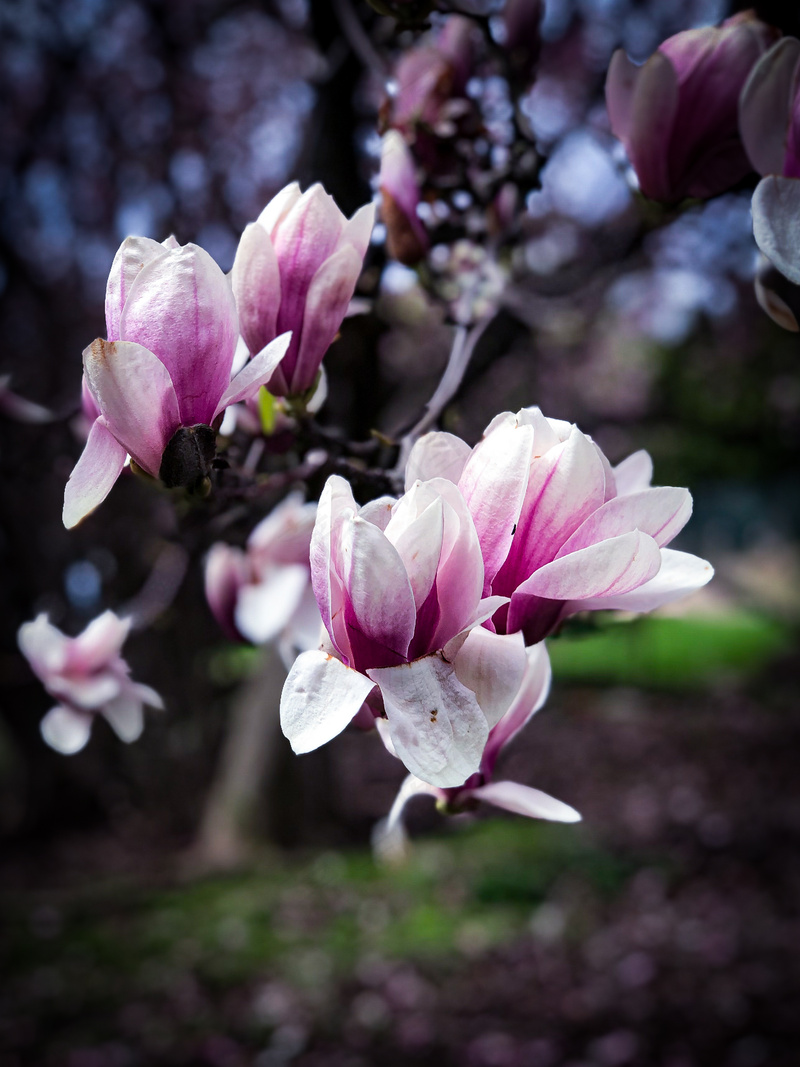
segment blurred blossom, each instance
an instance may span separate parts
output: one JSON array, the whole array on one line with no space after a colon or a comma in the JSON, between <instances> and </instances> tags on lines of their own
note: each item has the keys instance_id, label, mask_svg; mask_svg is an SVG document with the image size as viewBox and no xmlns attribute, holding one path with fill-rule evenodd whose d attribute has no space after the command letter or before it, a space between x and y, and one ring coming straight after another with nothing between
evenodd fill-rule
<instances>
[{"instance_id":1,"label":"blurred blossom","mask_svg":"<svg viewBox=\"0 0 800 1067\"><path fill-rule=\"evenodd\" d=\"M452 317L459 325L471 325L492 312L498 306L507 282L507 274L490 252L480 245L462 238L451 246L439 245L434 248L430 257L430 263L435 273L435 283L438 294L447 304Z\"/></svg>"},{"instance_id":2,"label":"blurred blossom","mask_svg":"<svg viewBox=\"0 0 800 1067\"><path fill-rule=\"evenodd\" d=\"M625 316L631 319L644 334L665 345L674 346L681 344L689 335L695 326L699 315L705 314L714 319L730 314L736 305L737 294L732 284L724 278L708 276L693 270L677 268L665 268L630 273L617 280L608 291L607 298L609 304Z\"/></svg>"},{"instance_id":3,"label":"blurred blossom","mask_svg":"<svg viewBox=\"0 0 800 1067\"><path fill-rule=\"evenodd\" d=\"M278 335L291 330L292 338L285 355L266 384L270 392L278 396L301 395L314 386L325 353L338 332L354 292L368 246L376 212L373 204L364 205L348 221L321 185L316 184L302 195L296 182L284 188L264 209L256 222L248 224L241 238L232 269L232 285L239 314L241 334L255 360Z\"/></svg>"},{"instance_id":4,"label":"blurred blossom","mask_svg":"<svg viewBox=\"0 0 800 1067\"><path fill-rule=\"evenodd\" d=\"M556 211L579 222L588 228L604 224L623 212L630 205L630 192L624 179L614 165L610 156L590 133L577 130L559 144L545 166L542 175L543 187Z\"/></svg>"},{"instance_id":5,"label":"blurred blossom","mask_svg":"<svg viewBox=\"0 0 800 1067\"><path fill-rule=\"evenodd\" d=\"M400 500L383 497L358 509L348 483L334 475L323 490L311 544L312 583L328 637L319 650L302 653L290 671L281 700L281 724L296 753L308 752L334 738L357 715L368 723L385 715L391 746L413 776L440 788L461 785L479 769L490 730L509 708L522 682L527 660L520 636L502 637L480 626L502 601L498 598L482 599L483 565L475 528L457 486L445 478L414 482Z\"/></svg>"},{"instance_id":6,"label":"blurred blossom","mask_svg":"<svg viewBox=\"0 0 800 1067\"><path fill-rule=\"evenodd\" d=\"M408 462L406 479L446 477L458 485L475 523L485 564L484 596L510 598L492 615L492 627L501 633L522 632L527 644L534 644L553 632L564 618L579 611L605 609L646 612L693 592L707 583L714 573L708 561L664 547L677 535L691 516L692 502L687 489L669 487L651 488L652 462L646 452L638 452L613 469L599 447L573 424L545 418L537 407L496 416L474 450L451 434L429 433L416 442Z\"/></svg>"},{"instance_id":7,"label":"blurred blossom","mask_svg":"<svg viewBox=\"0 0 800 1067\"><path fill-rule=\"evenodd\" d=\"M767 50L776 33L750 12L734 16L717 27L685 31L667 39L642 67L634 65L621 49L614 54L606 81L606 98L612 130L624 144L645 196L672 204L687 197L710 198L733 186L752 169L738 134L738 97L757 59Z\"/></svg>"},{"instance_id":8,"label":"blurred blossom","mask_svg":"<svg viewBox=\"0 0 800 1067\"><path fill-rule=\"evenodd\" d=\"M143 704L163 708L161 698L149 687L134 682L129 678L130 669L120 653L129 632L132 620L118 618L113 612L107 611L98 617L76 638L69 638L49 622L45 614L21 626L18 635L19 647L47 691L58 703L42 720L41 731L46 743L63 754L72 754L83 748L88 741L95 715L103 715L122 741L133 742L139 737L143 728Z\"/></svg>"},{"instance_id":9,"label":"blurred blossom","mask_svg":"<svg viewBox=\"0 0 800 1067\"><path fill-rule=\"evenodd\" d=\"M310 581L309 547L317 509L316 503L303 504L300 494L291 494L255 527L248 539L245 551L223 543L213 545L207 557L205 569L205 589L208 603L220 626L231 639L263 644L277 639L279 650L288 670L298 652L319 647L321 620Z\"/></svg>"},{"instance_id":10,"label":"blurred blossom","mask_svg":"<svg viewBox=\"0 0 800 1067\"><path fill-rule=\"evenodd\" d=\"M274 340L231 381L231 371L238 338L238 320L229 281L206 251L192 243L181 247L172 237L162 244L148 238L129 238L121 245L112 265L106 289L107 340L98 339L84 351L84 385L99 413L90 430L86 445L65 489L63 520L67 528L73 527L107 498L129 456L140 470L170 487L185 486L192 491L202 490L216 453L215 430L226 408L257 393L262 384L272 376L288 345L289 335ZM85 414L92 409L87 400L83 403Z\"/></svg>"},{"instance_id":11,"label":"blurred blossom","mask_svg":"<svg viewBox=\"0 0 800 1067\"><path fill-rule=\"evenodd\" d=\"M778 41L755 65L742 92L740 104L740 125L742 140L753 167L760 175L775 174L796 179L800 178L800 42L791 36Z\"/></svg>"},{"instance_id":12,"label":"blurred blossom","mask_svg":"<svg viewBox=\"0 0 800 1067\"><path fill-rule=\"evenodd\" d=\"M395 130L390 130L384 135L380 170L379 183L382 199L381 213L387 228L387 244L390 256L406 265L414 265L424 256L430 246L427 232L417 213L420 197L413 158L401 134Z\"/></svg>"},{"instance_id":13,"label":"blurred blossom","mask_svg":"<svg viewBox=\"0 0 800 1067\"><path fill-rule=\"evenodd\" d=\"M580 816L573 808L532 787L509 781L492 781L496 762L501 751L545 703L550 688L551 674L549 659L544 642L527 649L525 672L512 702L508 709L490 731L478 771L461 786L444 789L432 786L410 774L403 783L386 820L376 828L373 838L378 855L401 851L403 830L402 819L405 806L415 795L431 795L442 809L450 813L466 810L481 801L518 814L562 822L579 822ZM379 720L379 730L390 752L395 755L389 732L381 728Z\"/></svg>"},{"instance_id":14,"label":"blurred blossom","mask_svg":"<svg viewBox=\"0 0 800 1067\"><path fill-rule=\"evenodd\" d=\"M33 424L42 424L54 421L57 417L50 410L21 396L10 389L11 375L0 375L0 414L19 422Z\"/></svg>"}]
</instances>

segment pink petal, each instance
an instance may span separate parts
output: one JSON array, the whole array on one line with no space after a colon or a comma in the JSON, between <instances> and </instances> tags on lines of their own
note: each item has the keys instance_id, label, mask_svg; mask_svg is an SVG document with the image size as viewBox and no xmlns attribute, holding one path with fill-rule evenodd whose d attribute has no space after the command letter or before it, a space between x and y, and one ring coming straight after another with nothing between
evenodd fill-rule
<instances>
[{"instance_id":1,"label":"pink petal","mask_svg":"<svg viewBox=\"0 0 800 1067\"><path fill-rule=\"evenodd\" d=\"M581 821L581 816L575 809L541 791L525 785L508 781L499 781L469 790L472 797L508 811L525 816L559 822L570 823Z\"/></svg>"},{"instance_id":2,"label":"pink petal","mask_svg":"<svg viewBox=\"0 0 800 1067\"><path fill-rule=\"evenodd\" d=\"M407 492L417 480L424 481L439 477L444 478L457 484L472 453L472 449L460 438L445 432L430 432L419 438L412 448L407 462L405 476L405 488Z\"/></svg>"},{"instance_id":3,"label":"pink petal","mask_svg":"<svg viewBox=\"0 0 800 1067\"><path fill-rule=\"evenodd\" d=\"M296 180L286 186L274 196L260 214L257 221L267 232L271 237L276 226L281 222L300 199L302 195L299 184Z\"/></svg>"},{"instance_id":4,"label":"pink petal","mask_svg":"<svg viewBox=\"0 0 800 1067\"><path fill-rule=\"evenodd\" d=\"M637 84L644 67L633 63L621 48L614 52L609 65L605 87L606 104L612 131L617 138L625 143L630 135L633 109L633 102Z\"/></svg>"},{"instance_id":5,"label":"pink petal","mask_svg":"<svg viewBox=\"0 0 800 1067\"><path fill-rule=\"evenodd\" d=\"M642 191L645 195L657 200L671 201L682 194L676 191L669 168L671 141L678 104L678 80L670 60L660 52L656 52L645 63L638 78L632 103L629 132L624 143L637 174Z\"/></svg>"},{"instance_id":6,"label":"pink petal","mask_svg":"<svg viewBox=\"0 0 800 1067\"><path fill-rule=\"evenodd\" d=\"M284 357L291 341L291 334L285 333L270 342L264 349L251 359L231 381L217 404L213 414L212 421L229 406L252 398L257 394L262 385L266 384Z\"/></svg>"},{"instance_id":7,"label":"pink petal","mask_svg":"<svg viewBox=\"0 0 800 1067\"><path fill-rule=\"evenodd\" d=\"M319 650L311 650L298 656L287 677L281 697L280 712L281 726L295 753L300 754L314 750L339 734L352 719L374 687L374 683L358 672L347 667L337 659Z\"/></svg>"},{"instance_id":8,"label":"pink petal","mask_svg":"<svg viewBox=\"0 0 800 1067\"><path fill-rule=\"evenodd\" d=\"M120 740L126 743L135 742L142 734L144 727L144 717L142 704L134 691L127 691L109 703L102 709L102 713Z\"/></svg>"},{"instance_id":9,"label":"pink petal","mask_svg":"<svg viewBox=\"0 0 800 1067\"><path fill-rule=\"evenodd\" d=\"M375 221L376 206L373 202L360 207L343 227L338 244L339 249L349 244L356 252L362 262L368 249Z\"/></svg>"},{"instance_id":10,"label":"pink petal","mask_svg":"<svg viewBox=\"0 0 800 1067\"><path fill-rule=\"evenodd\" d=\"M429 639L429 651L438 650L457 634L473 624L484 586L484 566L480 542L468 507L459 489L446 479L432 479L427 485L441 495L443 502L443 529L442 546L436 580L436 596L439 608L439 621L434 633Z\"/></svg>"},{"instance_id":11,"label":"pink petal","mask_svg":"<svg viewBox=\"0 0 800 1067\"><path fill-rule=\"evenodd\" d=\"M56 706L47 713L40 723L40 730L43 738L49 746L64 755L74 754L84 748L90 737L93 719L91 714L82 714L61 706Z\"/></svg>"},{"instance_id":12,"label":"pink petal","mask_svg":"<svg viewBox=\"0 0 800 1067\"><path fill-rule=\"evenodd\" d=\"M120 341L109 344L99 338L84 351L84 371L108 428L117 440L142 468L153 476L158 477L163 451L181 422L174 388L166 367L151 351L134 342Z\"/></svg>"},{"instance_id":13,"label":"pink petal","mask_svg":"<svg viewBox=\"0 0 800 1067\"><path fill-rule=\"evenodd\" d=\"M402 818L403 811L407 803L416 796L427 795L437 798L442 795L440 790L411 774L404 780L393 803L385 824L387 831L391 833Z\"/></svg>"},{"instance_id":14,"label":"pink petal","mask_svg":"<svg viewBox=\"0 0 800 1067\"><path fill-rule=\"evenodd\" d=\"M653 473L653 463L651 458L645 450L641 450L632 454L618 464L613 470L618 497L649 488L651 484Z\"/></svg>"},{"instance_id":15,"label":"pink petal","mask_svg":"<svg viewBox=\"0 0 800 1067\"><path fill-rule=\"evenodd\" d=\"M132 621L130 617L120 618L112 610L107 610L90 622L84 631L70 643L68 661L68 669L92 673L106 666L120 655L122 647L130 632Z\"/></svg>"},{"instance_id":16,"label":"pink petal","mask_svg":"<svg viewBox=\"0 0 800 1067\"><path fill-rule=\"evenodd\" d=\"M245 585L240 589L234 615L237 630L252 644L264 644L278 637L290 621L292 616L298 608L309 583L308 567L301 564L276 565L262 582Z\"/></svg>"},{"instance_id":17,"label":"pink petal","mask_svg":"<svg viewBox=\"0 0 800 1067\"><path fill-rule=\"evenodd\" d=\"M83 452L71 474L65 488L63 512L63 524L68 529L73 528L105 499L122 471L127 457L126 450L109 431L104 421L101 417L93 423Z\"/></svg>"},{"instance_id":18,"label":"pink petal","mask_svg":"<svg viewBox=\"0 0 800 1067\"><path fill-rule=\"evenodd\" d=\"M587 518L560 549L556 558L560 558L583 548L637 529L653 538L660 547L670 542L686 524L692 513L692 498L687 489L672 487L657 487L613 498Z\"/></svg>"},{"instance_id":19,"label":"pink petal","mask_svg":"<svg viewBox=\"0 0 800 1067\"><path fill-rule=\"evenodd\" d=\"M534 434L531 427L505 424L496 428L475 448L465 467L459 482L459 487L472 516L480 543L484 561L484 593L489 592L494 578L507 556L520 514L528 479L532 455Z\"/></svg>"},{"instance_id":20,"label":"pink petal","mask_svg":"<svg viewBox=\"0 0 800 1067\"><path fill-rule=\"evenodd\" d=\"M511 705L495 727L491 730L482 761L481 769L486 778L490 778L500 751L527 723L530 719L545 703L549 693L552 674L549 658L544 641L525 649L526 663L524 676Z\"/></svg>"},{"instance_id":21,"label":"pink petal","mask_svg":"<svg viewBox=\"0 0 800 1067\"><path fill-rule=\"evenodd\" d=\"M800 42L792 37L784 37L760 58L751 71L739 100L739 128L747 154L756 171L762 175L783 173L787 131L789 126L792 102L795 95L798 69L800 62Z\"/></svg>"},{"instance_id":22,"label":"pink petal","mask_svg":"<svg viewBox=\"0 0 800 1067\"><path fill-rule=\"evenodd\" d=\"M349 483L337 475L332 475L327 481L319 500L316 520L310 541L310 563L313 588L323 622L337 650L350 660L350 647L344 631L344 607L342 575L336 573L341 527L358 511Z\"/></svg>"},{"instance_id":23,"label":"pink petal","mask_svg":"<svg viewBox=\"0 0 800 1067\"><path fill-rule=\"evenodd\" d=\"M714 569L708 561L687 553L664 548L661 551L661 566L657 574L647 582L634 589L605 597L581 599L569 605L569 612L600 608L638 612L647 612L697 591L713 577Z\"/></svg>"},{"instance_id":24,"label":"pink petal","mask_svg":"<svg viewBox=\"0 0 800 1067\"><path fill-rule=\"evenodd\" d=\"M413 489L403 497L395 507L393 515L385 530L385 535L394 546L401 559L410 582L417 613L421 609L430 592L436 578L441 553L444 530L443 500L435 494L426 508L423 503L429 494L424 494L422 511L418 513L415 503L416 494Z\"/></svg>"},{"instance_id":25,"label":"pink petal","mask_svg":"<svg viewBox=\"0 0 800 1067\"><path fill-rule=\"evenodd\" d=\"M655 541L647 535L635 530L629 533L609 539L560 558L541 568L519 587L513 597L509 614L509 628L513 630L512 618L515 614L515 602L518 597L535 596L555 600L568 600L607 597L627 592L642 585L656 575L661 565L661 553Z\"/></svg>"},{"instance_id":26,"label":"pink petal","mask_svg":"<svg viewBox=\"0 0 800 1067\"><path fill-rule=\"evenodd\" d=\"M457 679L475 694L477 700L485 715L490 728L496 725L509 709L522 683L527 664L524 643L521 634L498 635L482 627L476 627L470 631L454 662Z\"/></svg>"},{"instance_id":27,"label":"pink petal","mask_svg":"<svg viewBox=\"0 0 800 1067\"><path fill-rule=\"evenodd\" d=\"M136 342L156 355L166 368L173 383L180 410L180 420L183 425L210 424L219 399L228 387L238 336L238 319L230 282L207 252L192 243L172 250L146 264L133 282L120 322L120 333L123 340Z\"/></svg>"},{"instance_id":28,"label":"pink petal","mask_svg":"<svg viewBox=\"0 0 800 1067\"><path fill-rule=\"evenodd\" d=\"M371 523L384 531L391 520L394 506L397 502L396 498L388 496L383 496L367 503L362 507L359 513L361 518Z\"/></svg>"},{"instance_id":29,"label":"pink petal","mask_svg":"<svg viewBox=\"0 0 800 1067\"><path fill-rule=\"evenodd\" d=\"M247 582L249 570L245 554L239 549L223 543L217 543L212 546L206 559L204 577L205 593L208 604L217 622L231 640L240 640L242 636L238 631L235 623L234 614L240 588Z\"/></svg>"},{"instance_id":30,"label":"pink petal","mask_svg":"<svg viewBox=\"0 0 800 1067\"><path fill-rule=\"evenodd\" d=\"M302 333L298 340L296 362L290 373L290 387L292 394L302 393L313 385L322 360L340 328L362 267L362 259L349 243L332 255L322 264L311 280L307 292L302 320Z\"/></svg>"},{"instance_id":31,"label":"pink petal","mask_svg":"<svg viewBox=\"0 0 800 1067\"><path fill-rule=\"evenodd\" d=\"M145 237L130 236L123 241L114 258L109 275L106 288L105 311L108 341L120 340L120 322L123 309L131 287L135 279L146 264L166 252L165 245Z\"/></svg>"},{"instance_id":32,"label":"pink petal","mask_svg":"<svg viewBox=\"0 0 800 1067\"><path fill-rule=\"evenodd\" d=\"M17 636L18 646L39 678L47 685L50 676L60 673L63 669L68 657L70 641L59 629L49 622L48 616L42 612L33 621L21 624Z\"/></svg>"},{"instance_id":33,"label":"pink petal","mask_svg":"<svg viewBox=\"0 0 800 1067\"><path fill-rule=\"evenodd\" d=\"M486 718L473 693L458 681L453 665L444 661L440 655L434 654L404 665L368 670L369 677L380 686L393 743L398 756L410 772L429 784L443 788L459 786L477 770L488 734Z\"/></svg>"},{"instance_id":34,"label":"pink petal","mask_svg":"<svg viewBox=\"0 0 800 1067\"><path fill-rule=\"evenodd\" d=\"M277 257L268 233L260 223L251 223L245 228L238 246L231 274L232 286L239 317L239 329L251 353L259 352L277 336L277 318L281 295L280 275Z\"/></svg>"},{"instance_id":35,"label":"pink petal","mask_svg":"<svg viewBox=\"0 0 800 1067\"><path fill-rule=\"evenodd\" d=\"M351 646L359 663L363 658L377 666L386 665L386 651L400 659L405 658L416 624L416 612L413 593L405 567L396 549L377 527L357 516L343 525L342 543L345 556L346 616ZM373 660L376 655L383 663Z\"/></svg>"}]
</instances>

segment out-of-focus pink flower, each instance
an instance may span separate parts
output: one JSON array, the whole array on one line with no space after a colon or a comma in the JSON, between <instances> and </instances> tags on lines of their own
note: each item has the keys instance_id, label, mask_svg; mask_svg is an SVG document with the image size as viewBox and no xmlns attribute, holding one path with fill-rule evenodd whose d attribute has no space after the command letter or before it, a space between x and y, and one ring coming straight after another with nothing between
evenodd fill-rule
<instances>
[{"instance_id":1,"label":"out-of-focus pink flower","mask_svg":"<svg viewBox=\"0 0 800 1067\"><path fill-rule=\"evenodd\" d=\"M314 385L323 357L341 326L363 265L374 222L375 205L364 205L348 221L321 185L315 184L302 195L297 182L288 185L270 201L256 222L249 224L242 235L234 262L232 280L242 335L255 361L277 336L291 330L291 343L266 384L273 396L302 395Z\"/></svg>"},{"instance_id":2,"label":"out-of-focus pink flower","mask_svg":"<svg viewBox=\"0 0 800 1067\"><path fill-rule=\"evenodd\" d=\"M417 207L420 201L420 191L416 176L413 158L401 134L396 130L390 130L384 135L382 149L379 183L382 196L381 214L387 230L387 244L390 255L405 265L414 266L427 252L430 245L426 229L417 213Z\"/></svg>"},{"instance_id":3,"label":"out-of-focus pink flower","mask_svg":"<svg viewBox=\"0 0 800 1067\"><path fill-rule=\"evenodd\" d=\"M551 673L549 659L544 642L527 649L525 674L511 705L496 725L491 729L478 772L459 787L444 789L432 786L412 774L403 782L388 817L379 828L376 843L378 852L401 843L391 839L403 834L401 819L405 806L414 796L431 794L446 811L455 813L470 808L479 800L518 814L560 822L577 822L581 817L573 808L532 787L509 781L493 781L495 764L501 750L545 703L550 687ZM387 738L387 747L391 748L391 741Z\"/></svg>"},{"instance_id":4,"label":"out-of-focus pink flower","mask_svg":"<svg viewBox=\"0 0 800 1067\"><path fill-rule=\"evenodd\" d=\"M91 622L78 637L69 638L49 622L45 613L21 626L18 635L19 647L47 691L59 703L42 719L41 732L46 742L60 753L69 754L79 751L88 742L94 718L98 714L104 716L121 740L131 743L139 737L143 728L143 704L163 708L161 698L149 687L133 682L129 676L129 667L121 655L121 649L129 633L131 620L118 618L112 611L106 611Z\"/></svg>"},{"instance_id":5,"label":"out-of-focus pink flower","mask_svg":"<svg viewBox=\"0 0 800 1067\"><path fill-rule=\"evenodd\" d=\"M795 179L800 178L800 41L792 37L785 37L780 40L762 56L752 69L741 95L739 116L741 135L746 150L754 169L763 176L773 174Z\"/></svg>"},{"instance_id":6,"label":"out-of-focus pink flower","mask_svg":"<svg viewBox=\"0 0 800 1067\"><path fill-rule=\"evenodd\" d=\"M672 204L686 197L710 198L737 184L752 168L739 136L738 113L739 95L755 63L775 38L776 32L747 11L724 21L720 26L685 31L667 39L641 67L632 63L621 49L612 58L606 84L606 99L612 130L623 143L637 175L642 192L650 198Z\"/></svg>"},{"instance_id":7,"label":"out-of-focus pink flower","mask_svg":"<svg viewBox=\"0 0 800 1067\"><path fill-rule=\"evenodd\" d=\"M507 710L520 685L526 662L521 637L500 637L479 625L504 602L501 598L482 599L483 566L477 534L461 493L444 478L414 484L398 502L384 497L358 509L348 483L336 476L330 478L320 500L311 546L312 584L329 639L321 649L298 656L284 687L280 710L283 729L297 753L310 751L334 737L356 716L365 700L374 715L385 716L394 749L409 770L424 781L443 788L460 785L478 770L490 729Z\"/></svg>"},{"instance_id":8,"label":"out-of-focus pink flower","mask_svg":"<svg viewBox=\"0 0 800 1067\"><path fill-rule=\"evenodd\" d=\"M563 618L578 611L609 608L639 612L653 609L702 587L714 573L708 561L663 547L675 537L691 515L692 499L686 488L651 488L652 464L646 452L635 453L614 469L597 445L573 424L545 418L536 407L496 416L474 451L452 434L431 433L418 440L408 460L407 481L439 475L454 480L466 500L477 530L485 566L484 595L500 595L511 599L492 616L492 625L501 633L523 632L527 644L535 644L553 631Z\"/></svg>"},{"instance_id":9,"label":"out-of-focus pink flower","mask_svg":"<svg viewBox=\"0 0 800 1067\"><path fill-rule=\"evenodd\" d=\"M231 381L231 370L238 337L237 315L229 281L211 257L201 247L132 237L122 244L111 267L106 294L106 317L108 340L98 339L83 352L86 389L99 414L93 424L83 453L66 486L63 517L67 529L75 525L105 499L120 474L127 456L148 474L170 486L199 484L208 472L215 453L215 427L227 406L251 397L273 373L289 342L288 334L271 343ZM84 399L84 412L92 406Z\"/></svg>"},{"instance_id":10,"label":"out-of-focus pink flower","mask_svg":"<svg viewBox=\"0 0 800 1067\"><path fill-rule=\"evenodd\" d=\"M53 421L57 418L52 411L40 405L21 396L10 389L11 375L1 375L0 380L0 413L18 422L32 424L45 424Z\"/></svg>"},{"instance_id":11,"label":"out-of-focus pink flower","mask_svg":"<svg viewBox=\"0 0 800 1067\"><path fill-rule=\"evenodd\" d=\"M255 527L247 541L246 551L220 542L212 547L206 560L205 587L207 600L219 624L231 639L263 644L276 640L288 670L298 652L319 647L321 621L310 579L309 549L317 508L315 503L303 504L301 494L292 494Z\"/></svg>"}]
</instances>

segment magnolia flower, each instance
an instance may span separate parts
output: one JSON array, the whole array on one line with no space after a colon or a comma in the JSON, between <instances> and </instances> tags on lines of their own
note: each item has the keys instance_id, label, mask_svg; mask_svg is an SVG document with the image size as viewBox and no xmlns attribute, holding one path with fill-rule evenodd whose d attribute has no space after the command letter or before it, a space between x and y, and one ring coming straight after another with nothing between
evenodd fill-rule
<instances>
[{"instance_id":1,"label":"magnolia flower","mask_svg":"<svg viewBox=\"0 0 800 1067\"><path fill-rule=\"evenodd\" d=\"M285 331L292 331L291 343L266 384L273 396L303 395L314 385L324 356L340 328L360 274L374 222L374 204L363 205L348 221L321 185L315 184L303 195L297 182L288 185L270 201L256 222L247 225L238 247L232 272L232 280L242 335L253 357Z\"/></svg>"},{"instance_id":2,"label":"magnolia flower","mask_svg":"<svg viewBox=\"0 0 800 1067\"><path fill-rule=\"evenodd\" d=\"M754 169L761 175L775 174L794 179L800 178L800 41L792 37L785 37L780 40L762 56L752 69L742 92L739 107L740 130L743 143Z\"/></svg>"},{"instance_id":3,"label":"magnolia flower","mask_svg":"<svg viewBox=\"0 0 800 1067\"><path fill-rule=\"evenodd\" d=\"M448 134L451 121L463 108L463 99L473 64L473 23L468 17L454 16L447 19L438 32L427 36L421 43L404 51L395 68L392 95L387 107L390 114L390 126L402 130L412 141L419 126Z\"/></svg>"},{"instance_id":4,"label":"magnolia flower","mask_svg":"<svg viewBox=\"0 0 800 1067\"><path fill-rule=\"evenodd\" d=\"M19 647L47 691L58 703L42 720L40 728L44 739L51 747L64 754L72 754L83 748L88 741L95 715L103 715L121 740L132 743L143 731L143 704L163 708L161 698L150 687L133 682L129 676L129 668L120 653L131 627L131 619L119 619L112 611L106 611L91 622L79 636L70 639L49 622L45 613L21 626L18 633Z\"/></svg>"},{"instance_id":5,"label":"magnolia flower","mask_svg":"<svg viewBox=\"0 0 800 1067\"><path fill-rule=\"evenodd\" d=\"M672 204L686 197L710 198L732 187L752 169L738 132L738 105L740 93L753 67L774 38L776 32L747 11L724 21L720 26L684 31L666 40L642 67L632 63L621 49L612 56L606 83L606 99L612 131L623 142L645 196Z\"/></svg>"},{"instance_id":6,"label":"magnolia flower","mask_svg":"<svg viewBox=\"0 0 800 1067\"><path fill-rule=\"evenodd\" d=\"M476 525L485 567L484 594L510 598L493 615L492 624L499 633L523 632L526 644L539 642L567 616L582 610L608 608L646 612L706 585L714 572L709 563L692 555L664 548L687 522L693 505L688 491L678 487L651 488L652 462L646 452L635 453L613 470L599 447L573 424L545 418L537 407L496 416L474 451L453 435L433 432L421 438L411 451L406 474L407 483L437 475L456 481Z\"/></svg>"},{"instance_id":7,"label":"magnolia flower","mask_svg":"<svg viewBox=\"0 0 800 1067\"><path fill-rule=\"evenodd\" d=\"M281 724L296 753L311 751L337 735L368 702L366 715L385 716L394 749L411 773L434 786L459 786L478 770L490 729L503 716L519 687L526 663L523 643L519 635L504 639L479 625L503 603L502 597L481 598L484 581L480 546L473 522L458 489L444 478L415 484L397 502L384 497L358 509L348 484L341 477L330 477L321 497L311 544L312 585L328 636L321 649L300 654L288 676L281 700Z\"/></svg>"},{"instance_id":8,"label":"magnolia flower","mask_svg":"<svg viewBox=\"0 0 800 1067\"><path fill-rule=\"evenodd\" d=\"M549 691L551 678L550 662L544 642L526 649L526 668L520 687L507 711L490 731L478 772L459 787L444 789L432 786L412 775L407 776L401 787L386 820L380 825L375 843L379 853L402 846L402 817L405 806L414 796L432 795L446 811L454 813L468 809L481 801L521 815L563 822L577 822L581 817L574 809L537 789L512 781L492 781L496 761L501 750L545 703Z\"/></svg>"},{"instance_id":9,"label":"magnolia flower","mask_svg":"<svg viewBox=\"0 0 800 1067\"><path fill-rule=\"evenodd\" d=\"M237 315L229 282L209 254L194 244L179 246L172 238L162 244L134 236L122 243L112 265L106 292L107 340L97 339L83 353L86 390L100 415L93 422L84 451L66 485L63 518L66 528L74 526L105 499L120 474L128 456L140 469L169 486L198 487L207 475L215 454L215 428L227 406L251 397L272 374L290 342L288 335L276 339L231 380L231 369L238 336ZM92 405L84 398L83 411L91 415Z\"/></svg>"},{"instance_id":10,"label":"magnolia flower","mask_svg":"<svg viewBox=\"0 0 800 1067\"><path fill-rule=\"evenodd\" d=\"M304 504L298 492L289 496L253 529L247 542L246 551L221 543L213 545L206 560L205 577L206 597L213 613L222 628L231 639L263 644L278 639L280 652L288 671L298 651L316 648L319 643L321 621L310 581L309 548L317 507L314 503Z\"/></svg>"},{"instance_id":11,"label":"magnolia flower","mask_svg":"<svg viewBox=\"0 0 800 1067\"><path fill-rule=\"evenodd\" d=\"M382 148L379 184L382 196L381 214L387 229L387 243L390 255L405 265L413 266L427 253L430 244L426 230L417 213L417 207L420 201L420 190L417 182L413 158L401 134L395 130L390 130L384 135Z\"/></svg>"}]
</instances>

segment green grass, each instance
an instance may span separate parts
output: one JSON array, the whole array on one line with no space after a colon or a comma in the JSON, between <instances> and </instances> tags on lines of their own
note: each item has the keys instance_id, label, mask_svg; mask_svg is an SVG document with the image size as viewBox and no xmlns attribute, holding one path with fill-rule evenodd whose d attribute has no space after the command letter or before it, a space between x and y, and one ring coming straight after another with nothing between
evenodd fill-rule
<instances>
[{"instance_id":1,"label":"green grass","mask_svg":"<svg viewBox=\"0 0 800 1067\"><path fill-rule=\"evenodd\" d=\"M731 677L738 679L755 674L789 646L792 634L789 628L773 620L751 613L737 612L722 616L674 618L646 617L633 620L606 622L600 630L586 634L567 632L548 643L555 677L563 681L672 689L701 688Z\"/></svg>"}]
</instances>

